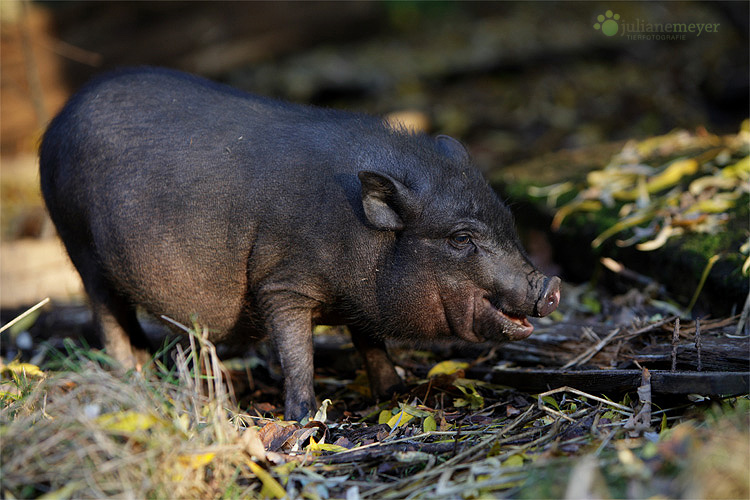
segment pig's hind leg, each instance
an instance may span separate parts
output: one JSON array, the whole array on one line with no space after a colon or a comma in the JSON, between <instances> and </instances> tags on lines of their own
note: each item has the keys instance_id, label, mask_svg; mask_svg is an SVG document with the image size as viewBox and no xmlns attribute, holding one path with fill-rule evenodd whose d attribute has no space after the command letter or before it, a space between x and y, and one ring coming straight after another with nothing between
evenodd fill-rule
<instances>
[{"instance_id":1,"label":"pig's hind leg","mask_svg":"<svg viewBox=\"0 0 750 500\"><path fill-rule=\"evenodd\" d=\"M405 387L393 364L387 352L385 342L381 339L372 336L350 324L349 328L354 346L362 357L368 377L373 397L379 400L386 400L391 398L393 394L403 392Z\"/></svg>"},{"instance_id":2,"label":"pig's hind leg","mask_svg":"<svg viewBox=\"0 0 750 500\"><path fill-rule=\"evenodd\" d=\"M90 300L97 332L106 350L107 354L120 363L123 369L134 369L140 370L148 364L151 358L148 339L137 319L135 308L131 306L127 300L113 291L98 277L84 281Z\"/></svg>"}]
</instances>

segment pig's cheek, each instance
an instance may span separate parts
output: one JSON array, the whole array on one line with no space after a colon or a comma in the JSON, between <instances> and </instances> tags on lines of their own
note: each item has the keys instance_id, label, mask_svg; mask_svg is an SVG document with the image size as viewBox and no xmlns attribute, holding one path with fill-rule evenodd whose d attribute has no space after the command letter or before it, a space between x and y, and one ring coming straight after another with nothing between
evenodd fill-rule
<instances>
[{"instance_id":1,"label":"pig's cheek","mask_svg":"<svg viewBox=\"0 0 750 500\"><path fill-rule=\"evenodd\" d=\"M445 333L446 336L456 337L471 342L480 342L484 339L479 338L475 333L474 320L474 307L473 294L471 290L461 289L452 289L442 294L442 302L446 321L448 329Z\"/></svg>"},{"instance_id":2,"label":"pig's cheek","mask_svg":"<svg viewBox=\"0 0 750 500\"><path fill-rule=\"evenodd\" d=\"M431 287L420 288L413 291L411 298L402 305L403 320L405 323L413 325L412 330L416 330L413 334L418 334L427 338L433 338L445 336L448 328L446 317L446 313L444 309L440 294L437 290Z\"/></svg>"}]
</instances>

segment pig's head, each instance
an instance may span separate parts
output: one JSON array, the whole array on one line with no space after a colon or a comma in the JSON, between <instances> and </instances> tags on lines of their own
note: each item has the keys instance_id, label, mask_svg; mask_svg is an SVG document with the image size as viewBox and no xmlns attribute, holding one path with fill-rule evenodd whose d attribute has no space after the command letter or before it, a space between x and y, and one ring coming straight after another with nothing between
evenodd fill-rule
<instances>
[{"instance_id":1,"label":"pig's head","mask_svg":"<svg viewBox=\"0 0 750 500\"><path fill-rule=\"evenodd\" d=\"M543 275L529 262L516 234L511 214L470 161L467 152L459 142L441 135L429 143L418 155L406 156L407 164L388 171L364 170L360 172L362 206L368 225L379 230L387 242L385 254L380 260L376 274L378 322L381 331L422 336L428 338L455 336L472 342L514 340L528 337L534 331L526 316L545 316L556 309L560 296L560 279Z\"/></svg>"}]
</instances>

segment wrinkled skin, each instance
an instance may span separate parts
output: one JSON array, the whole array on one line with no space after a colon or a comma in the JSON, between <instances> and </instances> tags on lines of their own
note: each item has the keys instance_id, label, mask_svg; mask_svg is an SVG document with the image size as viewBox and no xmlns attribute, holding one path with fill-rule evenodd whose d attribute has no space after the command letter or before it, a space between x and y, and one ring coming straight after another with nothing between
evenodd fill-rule
<instances>
[{"instance_id":1,"label":"wrinkled skin","mask_svg":"<svg viewBox=\"0 0 750 500\"><path fill-rule=\"evenodd\" d=\"M377 397L387 397L402 384L385 350L384 338L457 338L472 342L516 340L530 336L532 327L525 317L549 315L559 302L559 279L543 276L527 259L515 233L511 215L472 164L465 149L455 139L399 132L375 117L288 104L251 95L178 72L156 69L136 69L110 74L95 80L73 97L47 130L40 151L41 186L49 212L85 285L102 339L109 353L127 367L138 367L148 361L148 343L135 314L135 305L190 325L192 316L212 330L211 340L247 343L269 335L284 371L286 418L299 419L314 411L312 330L315 324L348 324Z\"/></svg>"}]
</instances>

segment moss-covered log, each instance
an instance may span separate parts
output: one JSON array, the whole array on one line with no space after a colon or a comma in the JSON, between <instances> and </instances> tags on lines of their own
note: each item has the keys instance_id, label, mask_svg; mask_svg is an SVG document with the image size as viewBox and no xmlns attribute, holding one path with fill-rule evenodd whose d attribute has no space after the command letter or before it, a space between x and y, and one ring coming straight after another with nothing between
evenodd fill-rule
<instances>
[{"instance_id":1,"label":"moss-covered log","mask_svg":"<svg viewBox=\"0 0 750 500\"><path fill-rule=\"evenodd\" d=\"M576 151L563 151L489 172L490 181L512 204L520 226L547 230L555 253L555 261L565 269L566 278L576 281L591 279L596 274L600 257L609 257L665 286L671 296L683 307L689 306L706 270L710 267L693 312L718 316L740 311L748 294L748 278L743 274L748 238L748 182L747 131L734 136L719 137L706 133L675 132L639 142L605 144ZM709 191L698 192L708 182L723 182L728 179L721 189L713 185ZM631 175L632 189L621 183L629 171L640 172ZM645 214L636 222L638 213Z\"/></svg>"}]
</instances>

